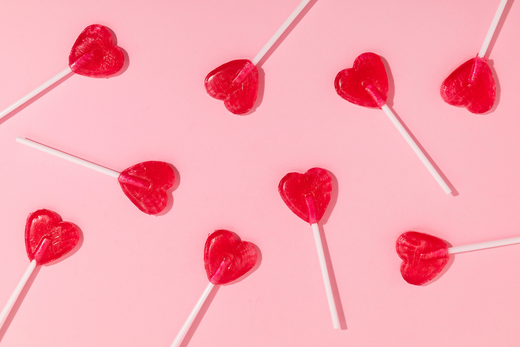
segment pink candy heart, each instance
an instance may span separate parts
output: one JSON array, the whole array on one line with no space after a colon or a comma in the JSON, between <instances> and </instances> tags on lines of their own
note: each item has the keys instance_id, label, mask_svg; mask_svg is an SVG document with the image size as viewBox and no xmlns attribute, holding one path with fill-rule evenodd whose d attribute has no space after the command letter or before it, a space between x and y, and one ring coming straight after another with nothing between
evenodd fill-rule
<instances>
[{"instance_id":1,"label":"pink candy heart","mask_svg":"<svg viewBox=\"0 0 520 347\"><path fill-rule=\"evenodd\" d=\"M313 168L302 174L293 172L288 174L283 177L279 184L278 191L286 205L300 218L311 224L319 222L323 216L327 208L331 198L332 186L332 180L327 171L321 168Z\"/></svg>"},{"instance_id":2,"label":"pink candy heart","mask_svg":"<svg viewBox=\"0 0 520 347\"><path fill-rule=\"evenodd\" d=\"M118 180L125 195L143 212L149 214L157 214L163 211L168 202L167 190L172 187L175 180L175 174L173 169L168 163L156 161L149 161L136 164L126 169L119 175Z\"/></svg>"},{"instance_id":3,"label":"pink candy heart","mask_svg":"<svg viewBox=\"0 0 520 347\"><path fill-rule=\"evenodd\" d=\"M225 284L238 279L249 271L255 266L257 259L257 251L253 244L240 240L236 235L229 231L225 230L218 230L209 235L205 244L204 255L204 260L205 268L209 281L216 285Z\"/></svg>"},{"instance_id":4,"label":"pink candy heart","mask_svg":"<svg viewBox=\"0 0 520 347\"><path fill-rule=\"evenodd\" d=\"M484 113L490 110L494 105L496 94L496 88L494 78L486 59L481 58L478 56L467 61L460 66L445 79L441 86L441 96L446 103L455 106L462 106L467 108L470 112L478 114Z\"/></svg>"},{"instance_id":5,"label":"pink candy heart","mask_svg":"<svg viewBox=\"0 0 520 347\"><path fill-rule=\"evenodd\" d=\"M258 71L257 67L250 60L233 60L216 68L208 74L204 82L207 93L214 98L224 101L225 107L231 112L238 115L242 115L250 111L254 105L257 99L259 82Z\"/></svg>"},{"instance_id":6,"label":"pink candy heart","mask_svg":"<svg viewBox=\"0 0 520 347\"><path fill-rule=\"evenodd\" d=\"M406 282L415 285L422 285L434 279L444 268L448 262L449 258L448 247L444 241L436 237L427 234L411 231L401 234L396 242L396 250L399 256L403 261L401 265L401 273Z\"/></svg>"},{"instance_id":7,"label":"pink candy heart","mask_svg":"<svg viewBox=\"0 0 520 347\"><path fill-rule=\"evenodd\" d=\"M376 54L369 52L358 56L355 60L352 68L345 69L339 72L335 78L334 85L337 93L343 98L352 103L362 106L376 108L383 106L386 102L389 88L388 79L384 65L381 58Z\"/></svg>"},{"instance_id":8,"label":"pink candy heart","mask_svg":"<svg viewBox=\"0 0 520 347\"><path fill-rule=\"evenodd\" d=\"M69 222L64 222L58 214L49 210L42 209L34 212L28 216L25 229L25 242L26 250L29 260L35 260L38 265L46 264L60 258L72 250L78 243L80 235L79 228L75 225Z\"/></svg>"},{"instance_id":9,"label":"pink candy heart","mask_svg":"<svg viewBox=\"0 0 520 347\"><path fill-rule=\"evenodd\" d=\"M124 64L125 59L123 51L117 46L113 44L113 38L111 32L105 27L101 25L93 24L84 29L75 42L69 55L69 65L72 71L77 74L92 77L107 77L120 71Z\"/></svg>"}]
</instances>

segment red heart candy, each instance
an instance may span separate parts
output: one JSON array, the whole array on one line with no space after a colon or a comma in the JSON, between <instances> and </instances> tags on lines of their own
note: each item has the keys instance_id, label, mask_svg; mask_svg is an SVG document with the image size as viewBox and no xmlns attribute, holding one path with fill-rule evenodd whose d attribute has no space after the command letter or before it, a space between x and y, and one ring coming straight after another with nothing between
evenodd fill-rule
<instances>
[{"instance_id":1,"label":"red heart candy","mask_svg":"<svg viewBox=\"0 0 520 347\"><path fill-rule=\"evenodd\" d=\"M441 272L448 262L449 258L448 247L444 241L436 237L422 233L412 231L401 234L396 242L396 250L399 256L403 261L401 265L401 273L406 282L415 285L422 285L432 280Z\"/></svg>"},{"instance_id":2,"label":"red heart candy","mask_svg":"<svg viewBox=\"0 0 520 347\"><path fill-rule=\"evenodd\" d=\"M69 222L63 222L60 216L52 211L43 209L33 212L28 216L25 229L25 244L28 257L31 261L35 260L38 265L46 264L60 258L72 250L77 245L80 235L79 228L75 225Z\"/></svg>"},{"instance_id":3,"label":"red heart candy","mask_svg":"<svg viewBox=\"0 0 520 347\"><path fill-rule=\"evenodd\" d=\"M376 54L369 52L360 55L356 58L352 68L342 70L337 75L334 82L336 92L343 98L352 103L362 106L376 108L383 106L386 102L389 88L388 79L385 68L381 58Z\"/></svg>"},{"instance_id":4,"label":"red heart candy","mask_svg":"<svg viewBox=\"0 0 520 347\"><path fill-rule=\"evenodd\" d=\"M257 99L259 82L258 71L257 67L250 60L233 60L218 67L209 73L205 80L205 87L207 92L210 96L219 100L223 100L226 108L231 112L235 114L241 115L249 112L254 105Z\"/></svg>"},{"instance_id":5,"label":"red heart candy","mask_svg":"<svg viewBox=\"0 0 520 347\"><path fill-rule=\"evenodd\" d=\"M121 70L124 64L125 58L122 49L113 44L113 38L111 32L105 27L101 25L93 24L84 29L75 42L71 50L69 57L69 66L74 73L91 77L106 77L114 74Z\"/></svg>"},{"instance_id":6,"label":"red heart candy","mask_svg":"<svg viewBox=\"0 0 520 347\"><path fill-rule=\"evenodd\" d=\"M486 59L477 57L467 61L460 66L447 77L442 84L440 92L444 101L453 106L462 106L467 108L470 112L478 114L488 112L493 106L495 101L496 89L494 78Z\"/></svg>"},{"instance_id":7,"label":"red heart candy","mask_svg":"<svg viewBox=\"0 0 520 347\"><path fill-rule=\"evenodd\" d=\"M128 198L143 212L149 214L158 214L167 206L168 200L167 190L172 187L175 180L175 174L170 164L164 162L154 161L149 161L136 164L126 169L119 175L118 180L123 191Z\"/></svg>"},{"instance_id":8,"label":"red heart candy","mask_svg":"<svg viewBox=\"0 0 520 347\"><path fill-rule=\"evenodd\" d=\"M225 230L218 230L209 235L205 244L204 255L204 260L205 268L209 281L216 285L229 283L239 278L245 274L255 266L257 259L257 253L256 249L252 243L241 241L236 235L229 231Z\"/></svg>"},{"instance_id":9,"label":"red heart candy","mask_svg":"<svg viewBox=\"0 0 520 347\"><path fill-rule=\"evenodd\" d=\"M312 224L318 222L323 216L327 208L331 198L332 186L332 180L327 171L321 168L313 168L302 174L294 172L288 174L283 177L279 184L278 190L283 200L290 209L298 216L307 222Z\"/></svg>"}]
</instances>

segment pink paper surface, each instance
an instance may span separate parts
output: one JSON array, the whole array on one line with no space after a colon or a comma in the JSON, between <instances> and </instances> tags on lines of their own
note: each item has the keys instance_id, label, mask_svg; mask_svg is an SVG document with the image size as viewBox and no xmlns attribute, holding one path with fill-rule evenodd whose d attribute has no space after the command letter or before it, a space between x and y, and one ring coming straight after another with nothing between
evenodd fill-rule
<instances>
[{"instance_id":1,"label":"pink paper surface","mask_svg":"<svg viewBox=\"0 0 520 347\"><path fill-rule=\"evenodd\" d=\"M67 67L69 49L85 26L96 23L109 27L129 57L126 71L110 79L97 79L73 75L0 125L0 277L0 307L5 304L29 263L25 253L23 234L27 214L43 207L80 226L84 238L78 251L60 263L36 271L0 335L2 347L18 346L169 346L207 284L202 254L207 235L217 229L231 229L260 248L260 266L243 280L220 288L182 346L293 346L517 346L520 340L520 274L520 245L454 256L445 273L425 287L410 286L401 277L394 241L402 232L413 230L438 236L455 246L520 235L520 118L518 113L520 34L520 11L516 3L506 8L507 17L488 55L497 81L497 106L481 116L446 104L439 95L440 84L456 67L477 54L498 5L498 1L312 1L308 11L259 66L260 86L258 101L250 115L234 116L204 91L204 78L212 69L232 59L252 59L298 4L300 0L153 1L2 1L0 77L0 110ZM321 222L338 290L344 330L333 330L311 228L287 210L277 191L278 181L288 172L303 172L311 167L325 167L333 176L334 189L330 207ZM333 83L337 72L350 66L359 54L370 51L381 55L389 68L389 104L458 192L457 196L445 195L382 112L350 104L336 94ZM118 171L142 161L165 161L175 166L178 181L170 211L157 217L140 213L122 193L117 180L16 143L15 136L27 137Z\"/></svg>"}]
</instances>

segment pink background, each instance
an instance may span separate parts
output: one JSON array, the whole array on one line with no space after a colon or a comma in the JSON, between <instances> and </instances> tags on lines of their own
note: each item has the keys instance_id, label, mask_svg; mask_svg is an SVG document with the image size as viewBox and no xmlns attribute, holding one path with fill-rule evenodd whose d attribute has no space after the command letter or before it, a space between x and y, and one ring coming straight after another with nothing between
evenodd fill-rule
<instances>
[{"instance_id":1,"label":"pink background","mask_svg":"<svg viewBox=\"0 0 520 347\"><path fill-rule=\"evenodd\" d=\"M207 284L202 255L207 234L224 227L257 245L262 254L260 266L244 280L215 291L182 346L517 346L520 340L519 246L456 255L448 270L434 282L422 287L410 286L401 277L394 243L400 234L409 230L431 233L457 246L520 235L520 121L518 103L520 72L520 13L517 3L506 7L506 18L491 47L490 62L498 76L498 104L492 112L479 116L443 103L439 93L440 83L453 69L478 53L499 1L314 0L294 27L260 64L261 87L254 113L236 117L207 95L202 84L208 71L230 60L253 57L298 4L300 0L142 1L103 0L75 1L30 1L2 0L0 110L66 67L69 50L80 32L89 24L104 24L116 33L118 43L129 55L129 65L122 75L105 80L74 75L0 124L0 242L0 307L6 302L29 263L25 253L23 231L27 214L41 208L51 209L80 227L85 238L77 252L62 262L37 270L1 332L1 346L169 346ZM286 207L276 191L279 180L290 171L303 172L318 165L332 172L337 189L322 225L339 294L344 329L333 331L311 229ZM455 188L457 196L445 195L381 111L359 107L339 98L332 85L336 74L366 50L380 54L390 66L391 90L389 103ZM162 160L173 164L180 175L172 209L160 217L147 216L129 202L114 179L16 143L15 136L27 137L119 171L144 160Z\"/></svg>"}]
</instances>

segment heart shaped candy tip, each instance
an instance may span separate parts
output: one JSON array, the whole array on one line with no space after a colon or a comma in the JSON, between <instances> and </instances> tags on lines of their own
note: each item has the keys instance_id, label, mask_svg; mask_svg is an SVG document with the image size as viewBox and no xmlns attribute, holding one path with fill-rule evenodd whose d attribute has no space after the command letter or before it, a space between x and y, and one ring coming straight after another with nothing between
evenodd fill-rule
<instances>
[{"instance_id":1,"label":"heart shaped candy tip","mask_svg":"<svg viewBox=\"0 0 520 347\"><path fill-rule=\"evenodd\" d=\"M250 60L233 60L218 67L209 73L206 78L204 83L207 93L212 97L219 100L223 100L226 108L231 112L238 115L243 115L250 111L254 105L256 101L258 93L259 83L258 69Z\"/></svg>"},{"instance_id":2,"label":"heart shaped candy tip","mask_svg":"<svg viewBox=\"0 0 520 347\"><path fill-rule=\"evenodd\" d=\"M212 283L216 285L225 284L238 279L244 275L254 267L257 261L257 252L255 246L251 243L242 241L232 232L225 230L217 230L208 236L205 244L204 253L204 264L208 279Z\"/></svg>"},{"instance_id":3,"label":"heart shaped candy tip","mask_svg":"<svg viewBox=\"0 0 520 347\"><path fill-rule=\"evenodd\" d=\"M368 52L358 56L355 60L352 68L345 69L339 72L336 77L334 83L335 88L338 95L350 102L361 106L373 108L379 108L386 104L387 96L389 88L388 79L384 64L380 56L374 53Z\"/></svg>"},{"instance_id":4,"label":"heart shaped candy tip","mask_svg":"<svg viewBox=\"0 0 520 347\"><path fill-rule=\"evenodd\" d=\"M332 186L332 180L327 171L321 168L312 168L303 174L292 172L284 176L280 182L278 188L279 193L282 199L292 212L305 221L312 224L319 222L323 216L327 208L331 198Z\"/></svg>"},{"instance_id":5,"label":"heart shaped candy tip","mask_svg":"<svg viewBox=\"0 0 520 347\"><path fill-rule=\"evenodd\" d=\"M167 190L171 188L175 180L175 174L173 169L170 164L158 161L149 161L136 164L126 169L119 175L118 180L125 195L130 199L133 204L143 212L152 215L158 214L164 210L168 203L168 197Z\"/></svg>"},{"instance_id":6,"label":"heart shaped candy tip","mask_svg":"<svg viewBox=\"0 0 520 347\"><path fill-rule=\"evenodd\" d=\"M125 57L121 48L113 44L113 37L111 32L105 27L101 25L96 24L86 27L78 37L73 46L69 55L69 66L74 73L90 77L107 77L115 74L121 70L125 61Z\"/></svg>"},{"instance_id":7,"label":"heart shaped candy tip","mask_svg":"<svg viewBox=\"0 0 520 347\"><path fill-rule=\"evenodd\" d=\"M396 242L396 250L399 256L403 261L401 265L401 273L404 280L409 283L415 285L422 285L434 279L445 267L449 259L448 246L445 241L431 235L412 231L401 234Z\"/></svg>"},{"instance_id":8,"label":"heart shaped candy tip","mask_svg":"<svg viewBox=\"0 0 520 347\"><path fill-rule=\"evenodd\" d=\"M455 106L461 106L466 108L471 112L477 114L485 113L493 107L496 96L496 88L494 78L486 59L478 56L465 62L454 71L443 81L440 91L442 99L449 104Z\"/></svg>"},{"instance_id":9,"label":"heart shaped candy tip","mask_svg":"<svg viewBox=\"0 0 520 347\"><path fill-rule=\"evenodd\" d=\"M30 214L27 219L25 230L25 240L26 250L29 260L35 260L39 266L56 260L62 257L72 250L78 244L80 235L79 228L75 225L69 222L64 222L58 214L50 210L42 209Z\"/></svg>"}]
</instances>

